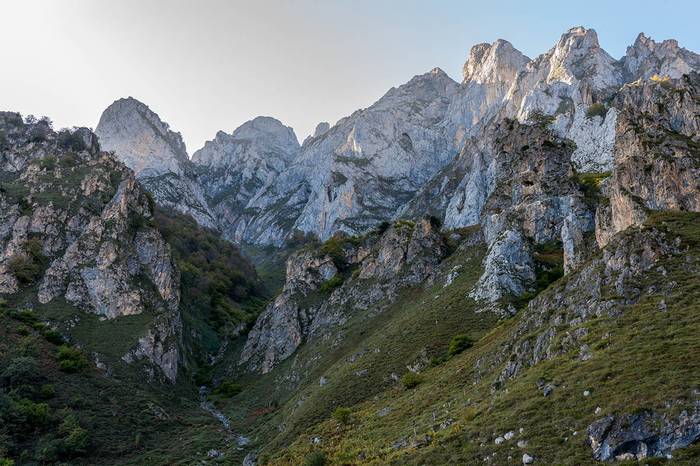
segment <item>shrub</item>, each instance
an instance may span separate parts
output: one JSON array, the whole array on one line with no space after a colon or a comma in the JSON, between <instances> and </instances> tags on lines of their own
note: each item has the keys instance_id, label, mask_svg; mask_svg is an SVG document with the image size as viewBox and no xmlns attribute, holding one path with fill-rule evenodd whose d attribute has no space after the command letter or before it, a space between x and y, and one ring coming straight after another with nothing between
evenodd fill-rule
<instances>
[{"instance_id":1,"label":"shrub","mask_svg":"<svg viewBox=\"0 0 700 466\"><path fill-rule=\"evenodd\" d=\"M650 78L652 82L654 82L658 84L665 89L669 89L673 87L669 76L662 76L655 74Z\"/></svg>"},{"instance_id":2,"label":"shrub","mask_svg":"<svg viewBox=\"0 0 700 466\"><path fill-rule=\"evenodd\" d=\"M592 118L596 116L600 116L600 117L604 118L607 113L607 109L605 105L601 103L594 103L587 109L586 114L586 118Z\"/></svg>"},{"instance_id":3,"label":"shrub","mask_svg":"<svg viewBox=\"0 0 700 466\"><path fill-rule=\"evenodd\" d=\"M47 259L43 254L42 242L39 238L33 237L24 242L23 247L25 254L16 254L9 260L8 267L9 271L15 276L20 283L26 285L32 283L40 277L42 270L46 264Z\"/></svg>"},{"instance_id":4,"label":"shrub","mask_svg":"<svg viewBox=\"0 0 700 466\"><path fill-rule=\"evenodd\" d=\"M304 462L304 466L325 466L327 461L325 453L321 451L315 451L306 455Z\"/></svg>"},{"instance_id":5,"label":"shrub","mask_svg":"<svg viewBox=\"0 0 700 466\"><path fill-rule=\"evenodd\" d=\"M341 286L344 281L342 276L340 274L336 274L331 278L322 283L319 289L321 293L329 293L338 287Z\"/></svg>"},{"instance_id":6,"label":"shrub","mask_svg":"<svg viewBox=\"0 0 700 466\"><path fill-rule=\"evenodd\" d=\"M540 127L545 128L549 125L554 122L554 116L544 114L541 110L536 110L529 115L528 121L532 124Z\"/></svg>"},{"instance_id":7,"label":"shrub","mask_svg":"<svg viewBox=\"0 0 700 466\"><path fill-rule=\"evenodd\" d=\"M47 140L50 133L51 129L46 123L39 122L32 125L29 131L29 135L30 141L35 142L42 142Z\"/></svg>"},{"instance_id":8,"label":"shrub","mask_svg":"<svg viewBox=\"0 0 700 466\"><path fill-rule=\"evenodd\" d=\"M9 316L14 319L24 323L28 325L33 325L39 321L37 316L31 311L26 309L24 310L10 310L8 313Z\"/></svg>"},{"instance_id":9,"label":"shrub","mask_svg":"<svg viewBox=\"0 0 700 466\"><path fill-rule=\"evenodd\" d=\"M412 389L417 387L423 381L422 377L418 374L413 372L408 372L403 375L401 380L403 385L405 389Z\"/></svg>"},{"instance_id":10,"label":"shrub","mask_svg":"<svg viewBox=\"0 0 700 466\"><path fill-rule=\"evenodd\" d=\"M56 166L57 160L56 156L50 155L48 155L38 160L38 164L41 169L44 169L49 171L54 169Z\"/></svg>"},{"instance_id":11,"label":"shrub","mask_svg":"<svg viewBox=\"0 0 700 466\"><path fill-rule=\"evenodd\" d=\"M66 345L62 345L59 349L57 355L60 370L67 373L75 373L80 371L88 366L88 362L85 356L79 349Z\"/></svg>"},{"instance_id":12,"label":"shrub","mask_svg":"<svg viewBox=\"0 0 700 466\"><path fill-rule=\"evenodd\" d=\"M224 381L214 389L214 394L229 398L233 397L242 392L243 388L242 385L229 380Z\"/></svg>"},{"instance_id":13,"label":"shrub","mask_svg":"<svg viewBox=\"0 0 700 466\"><path fill-rule=\"evenodd\" d=\"M8 263L8 269L16 278L21 284L25 285L33 283L40 276L41 272L39 265L27 256L18 254L13 256Z\"/></svg>"},{"instance_id":14,"label":"shrub","mask_svg":"<svg viewBox=\"0 0 700 466\"><path fill-rule=\"evenodd\" d=\"M59 432L62 436L65 449L68 455L79 455L85 453L89 445L89 432L80 426L77 419L74 414L69 414L61 423L59 427Z\"/></svg>"},{"instance_id":15,"label":"shrub","mask_svg":"<svg viewBox=\"0 0 700 466\"><path fill-rule=\"evenodd\" d=\"M15 462L13 460L6 458L0 458L0 466L15 466Z\"/></svg>"},{"instance_id":16,"label":"shrub","mask_svg":"<svg viewBox=\"0 0 700 466\"><path fill-rule=\"evenodd\" d=\"M77 152L85 149L86 147L85 143L78 133L74 129L73 131L66 129L59 131L57 141L59 146L63 149Z\"/></svg>"},{"instance_id":17,"label":"shrub","mask_svg":"<svg viewBox=\"0 0 700 466\"><path fill-rule=\"evenodd\" d=\"M450 357L459 354L467 349L471 348L473 345L473 341L468 335L464 334L459 334L452 337L448 349L448 354Z\"/></svg>"},{"instance_id":18,"label":"shrub","mask_svg":"<svg viewBox=\"0 0 700 466\"><path fill-rule=\"evenodd\" d=\"M50 409L48 403L36 403L28 399L24 398L12 403L12 408L16 424L29 431L45 426L50 421Z\"/></svg>"},{"instance_id":19,"label":"shrub","mask_svg":"<svg viewBox=\"0 0 700 466\"><path fill-rule=\"evenodd\" d=\"M12 359L2 371L0 377L4 383L12 387L24 384L31 384L38 380L38 366L36 361L34 358L26 356L21 356Z\"/></svg>"},{"instance_id":20,"label":"shrub","mask_svg":"<svg viewBox=\"0 0 700 466\"><path fill-rule=\"evenodd\" d=\"M42 332L42 336L50 343L56 345L60 345L64 343L63 336L58 332L51 329L47 329Z\"/></svg>"},{"instance_id":21,"label":"shrub","mask_svg":"<svg viewBox=\"0 0 700 466\"><path fill-rule=\"evenodd\" d=\"M46 399L50 399L54 397L55 395L55 386L52 384L44 384L46 385L42 385L40 390L42 398Z\"/></svg>"},{"instance_id":22,"label":"shrub","mask_svg":"<svg viewBox=\"0 0 700 466\"><path fill-rule=\"evenodd\" d=\"M338 407L340 408L335 409L332 414L332 418L336 421L341 424L346 425L350 422L351 416L351 408Z\"/></svg>"},{"instance_id":23,"label":"shrub","mask_svg":"<svg viewBox=\"0 0 700 466\"><path fill-rule=\"evenodd\" d=\"M336 236L326 241L319 249L320 254L329 256L338 270L344 270L347 264L346 263L345 253L343 247L343 238Z\"/></svg>"}]
</instances>

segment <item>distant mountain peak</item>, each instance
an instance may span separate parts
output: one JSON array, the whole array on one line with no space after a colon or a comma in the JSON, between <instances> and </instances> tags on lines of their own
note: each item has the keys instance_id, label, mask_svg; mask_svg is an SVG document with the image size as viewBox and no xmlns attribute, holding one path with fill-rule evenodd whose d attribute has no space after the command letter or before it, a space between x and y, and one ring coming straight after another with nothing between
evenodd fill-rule
<instances>
[{"instance_id":1,"label":"distant mountain peak","mask_svg":"<svg viewBox=\"0 0 700 466\"><path fill-rule=\"evenodd\" d=\"M477 44L471 48L470 55L463 68L463 82L466 83L470 81L481 83L511 82L515 76L525 65L530 59L514 48L510 42L502 39L497 39L493 44L485 43Z\"/></svg>"}]
</instances>

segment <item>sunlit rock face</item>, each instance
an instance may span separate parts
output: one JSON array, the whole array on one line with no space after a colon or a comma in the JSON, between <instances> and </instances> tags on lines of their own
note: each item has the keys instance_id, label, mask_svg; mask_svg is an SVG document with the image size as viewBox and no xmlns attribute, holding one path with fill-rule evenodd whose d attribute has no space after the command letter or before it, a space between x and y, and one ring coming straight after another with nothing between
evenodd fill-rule
<instances>
[{"instance_id":1,"label":"sunlit rock face","mask_svg":"<svg viewBox=\"0 0 700 466\"><path fill-rule=\"evenodd\" d=\"M339 231L350 233L362 232L395 215L397 208L409 200L422 185L454 158L460 149L454 142L455 127L446 117L450 104L459 90L459 85L438 68L418 76L402 86L392 89L373 105L340 120L337 124L305 142L300 153L283 173L249 202L247 208L253 215L241 236L244 241L266 244L281 244L296 231L324 239Z\"/></svg>"},{"instance_id":2,"label":"sunlit rock face","mask_svg":"<svg viewBox=\"0 0 700 466\"><path fill-rule=\"evenodd\" d=\"M204 147L193 154L192 160L196 168L198 179L224 236L229 239L237 242L243 239L247 225L253 214L249 208L249 203L262 191L268 189L298 155L300 147L293 130L274 118L266 117L258 117L245 123L230 134L219 131L214 139L206 142Z\"/></svg>"},{"instance_id":3,"label":"sunlit rock face","mask_svg":"<svg viewBox=\"0 0 700 466\"><path fill-rule=\"evenodd\" d=\"M118 99L104 111L95 130L103 150L114 152L118 159L134 171L141 184L151 193L158 204L192 216L201 225L216 229L217 223L208 206L187 154L185 145L179 133L171 131L168 124L164 122L144 104L133 98Z\"/></svg>"}]
</instances>

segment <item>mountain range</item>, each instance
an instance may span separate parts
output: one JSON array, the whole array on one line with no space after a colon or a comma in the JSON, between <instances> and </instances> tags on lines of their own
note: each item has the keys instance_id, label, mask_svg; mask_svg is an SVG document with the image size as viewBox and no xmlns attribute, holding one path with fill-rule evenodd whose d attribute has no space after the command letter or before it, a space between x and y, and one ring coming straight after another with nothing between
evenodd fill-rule
<instances>
[{"instance_id":1,"label":"mountain range","mask_svg":"<svg viewBox=\"0 0 700 466\"><path fill-rule=\"evenodd\" d=\"M700 381L696 354L700 345L700 56L669 40L657 43L642 33L618 60L601 49L595 30L578 27L566 31L552 49L531 59L504 40L472 46L458 83L438 67L386 92L377 102L331 124L323 122L300 144L293 130L273 117L257 116L229 133L220 131L190 158L181 136L145 104L131 97L117 100L104 111L95 129L54 130L49 121L0 112L0 328L0 421L0 464L308 464L595 464L625 462L696 464L700 457Z\"/></svg>"}]
</instances>

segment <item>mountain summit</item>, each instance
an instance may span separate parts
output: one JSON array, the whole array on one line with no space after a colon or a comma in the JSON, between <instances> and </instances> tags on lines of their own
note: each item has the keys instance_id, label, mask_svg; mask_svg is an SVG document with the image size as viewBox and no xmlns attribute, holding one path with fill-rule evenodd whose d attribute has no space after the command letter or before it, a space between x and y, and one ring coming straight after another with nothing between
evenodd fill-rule
<instances>
[{"instance_id":1,"label":"mountain summit","mask_svg":"<svg viewBox=\"0 0 700 466\"><path fill-rule=\"evenodd\" d=\"M115 153L118 159L134 171L137 177L161 205L190 215L202 225L211 228L216 228L216 221L209 208L194 174L194 170L186 151L185 145L180 134L172 131L167 123L163 122L148 106L133 98L118 99L104 111L95 130L103 149Z\"/></svg>"}]
</instances>

